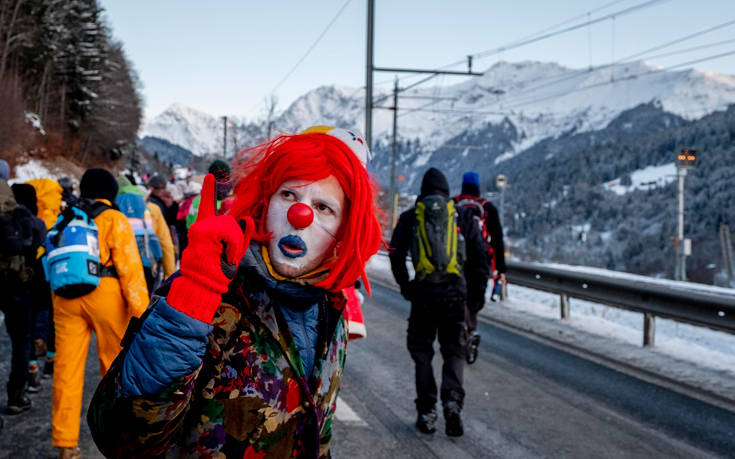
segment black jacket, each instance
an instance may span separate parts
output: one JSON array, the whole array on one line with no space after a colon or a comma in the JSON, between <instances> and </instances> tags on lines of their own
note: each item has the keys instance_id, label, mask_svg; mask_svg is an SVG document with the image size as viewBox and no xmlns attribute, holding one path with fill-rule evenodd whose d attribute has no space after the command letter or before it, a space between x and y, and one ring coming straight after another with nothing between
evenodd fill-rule
<instances>
[{"instance_id":1,"label":"black jacket","mask_svg":"<svg viewBox=\"0 0 735 459\"><path fill-rule=\"evenodd\" d=\"M458 278L445 284L436 284L423 281L410 281L406 264L406 258L410 250L413 240L413 231L415 220L415 207L401 214L391 239L390 246L390 254L391 268L395 279L401 289L402 295L412 301L424 302L429 301L444 301L449 302L464 301L467 294L465 278ZM486 245L482 238L482 234L475 223L469 210L458 209L458 216L457 225L465 239L467 258L464 268L465 275L472 273L476 270L487 269L488 263ZM425 174L420 195L417 201L430 194L438 194L450 199L448 195L448 184L442 173L432 168Z\"/></svg>"}]
</instances>

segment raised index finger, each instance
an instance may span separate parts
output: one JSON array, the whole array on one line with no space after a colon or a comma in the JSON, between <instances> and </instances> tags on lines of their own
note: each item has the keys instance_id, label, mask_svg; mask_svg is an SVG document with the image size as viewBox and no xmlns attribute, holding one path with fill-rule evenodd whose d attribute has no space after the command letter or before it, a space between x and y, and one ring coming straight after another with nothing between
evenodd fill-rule
<instances>
[{"instance_id":1,"label":"raised index finger","mask_svg":"<svg viewBox=\"0 0 735 459\"><path fill-rule=\"evenodd\" d=\"M197 222L216 215L215 188L215 179L212 173L206 175L204 179L200 196L200 201L197 216Z\"/></svg>"}]
</instances>

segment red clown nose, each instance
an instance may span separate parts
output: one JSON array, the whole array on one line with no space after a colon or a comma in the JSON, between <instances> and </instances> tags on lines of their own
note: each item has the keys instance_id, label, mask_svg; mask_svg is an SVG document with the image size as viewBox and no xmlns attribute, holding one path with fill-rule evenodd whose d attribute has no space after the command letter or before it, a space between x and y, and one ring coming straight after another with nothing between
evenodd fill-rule
<instances>
[{"instance_id":1,"label":"red clown nose","mask_svg":"<svg viewBox=\"0 0 735 459\"><path fill-rule=\"evenodd\" d=\"M314 216L312 209L308 206L302 203L294 203L289 209L287 213L287 218L292 227L296 229L302 229L308 227L312 223Z\"/></svg>"}]
</instances>

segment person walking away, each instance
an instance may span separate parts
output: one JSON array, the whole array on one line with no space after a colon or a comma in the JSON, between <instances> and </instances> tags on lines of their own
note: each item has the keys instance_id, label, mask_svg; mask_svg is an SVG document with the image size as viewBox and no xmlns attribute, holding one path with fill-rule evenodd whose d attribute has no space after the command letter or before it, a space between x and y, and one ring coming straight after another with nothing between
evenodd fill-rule
<instances>
[{"instance_id":1,"label":"person walking away","mask_svg":"<svg viewBox=\"0 0 735 459\"><path fill-rule=\"evenodd\" d=\"M150 191L148 201L158 206L165 220L174 248L176 258L180 257L180 253L175 226L176 222L176 217L178 210L178 204L174 202L171 192L167 188L167 182L161 175L155 175L146 183Z\"/></svg>"},{"instance_id":2,"label":"person walking away","mask_svg":"<svg viewBox=\"0 0 735 459\"><path fill-rule=\"evenodd\" d=\"M66 207L75 205L78 199L74 192L74 183L69 176L60 178L58 183L62 188L62 207Z\"/></svg>"},{"instance_id":3,"label":"person walking away","mask_svg":"<svg viewBox=\"0 0 735 459\"><path fill-rule=\"evenodd\" d=\"M184 191L184 197L179 206L175 228L176 228L181 254L183 252L188 244L188 229L187 220L192 203L198 197L201 187L191 180L187 179L188 181L185 186Z\"/></svg>"},{"instance_id":4,"label":"person walking away","mask_svg":"<svg viewBox=\"0 0 735 459\"><path fill-rule=\"evenodd\" d=\"M477 326L477 315L484 306L488 281L491 275L494 281L493 292L498 288L502 288L506 281L506 268L504 254L505 249L502 229L497 209L491 202L481 197L480 188L480 177L476 172L470 171L463 175L461 194L454 198L456 205L469 210L481 230L483 238L487 246L487 261L477 266L469 266L465 273L467 288L468 328L470 333L467 352L467 360L471 365L476 359L481 336L476 332Z\"/></svg>"},{"instance_id":5,"label":"person walking away","mask_svg":"<svg viewBox=\"0 0 735 459\"><path fill-rule=\"evenodd\" d=\"M47 229L50 229L56 222L58 216L61 211L62 203L62 197L63 189L59 183L54 180L47 178L40 178L27 181L26 183L34 187L36 192L38 212L37 216L45 222Z\"/></svg>"},{"instance_id":6,"label":"person walking away","mask_svg":"<svg viewBox=\"0 0 735 459\"><path fill-rule=\"evenodd\" d=\"M175 256L173 243L171 239L169 229L158 205L144 200L143 191L135 185L124 175L120 175L117 180L119 187L117 202L119 209L128 218L134 232L143 264L149 293L152 293L160 282L160 275L165 279L175 272Z\"/></svg>"},{"instance_id":7,"label":"person walking away","mask_svg":"<svg viewBox=\"0 0 735 459\"><path fill-rule=\"evenodd\" d=\"M219 211L222 203L231 193L233 186L231 175L231 168L227 163L221 160L215 160L210 165L208 169L208 173L213 174L215 178L216 192L216 207ZM198 212L201 196L197 196L193 200L190 206L187 218L187 228L191 226L197 219Z\"/></svg>"},{"instance_id":8,"label":"person walking away","mask_svg":"<svg viewBox=\"0 0 735 459\"><path fill-rule=\"evenodd\" d=\"M423 177L420 193L413 208L401 214L390 242L390 261L393 274L404 298L411 302L411 310L408 324L407 347L415 364L417 427L423 434L435 432L437 389L432 367L433 343L437 335L443 359L441 389L440 393L445 421L445 431L448 436L463 436L461 415L465 394L463 387L463 374L467 336L465 306L467 292L463 272L464 263L475 264L482 258L485 247L480 233L470 214L463 210L454 208L454 201L450 199L448 181L438 169L430 168ZM416 276L410 281L405 261L410 250Z\"/></svg>"},{"instance_id":9,"label":"person walking away","mask_svg":"<svg viewBox=\"0 0 735 459\"><path fill-rule=\"evenodd\" d=\"M5 161L0 160L0 286L3 292L3 299L0 305L5 316L5 324L11 340L11 369L7 386L7 402L6 414L14 415L30 409L32 405L26 394L26 384L28 380L28 363L30 358L31 314L29 284L32 277L32 261L37 250L40 235L33 235L33 215L31 211L16 202L14 195L7 181L9 170Z\"/></svg>"},{"instance_id":10,"label":"person walking away","mask_svg":"<svg viewBox=\"0 0 735 459\"><path fill-rule=\"evenodd\" d=\"M28 381L27 392L32 393L38 392L41 388L41 374L37 358L47 356L47 340L51 334L50 329L52 325L49 321L49 310L51 306L50 290L46 281L41 258L44 252L43 246L46 235L46 225L41 219L34 216L29 219L32 229L33 239L25 259L25 265L29 270L30 280L23 285L25 307L29 309L30 315L30 324L28 374ZM37 214L37 199L35 189L30 184L15 184L11 186L16 202L26 208L33 215Z\"/></svg>"},{"instance_id":11,"label":"person walking away","mask_svg":"<svg viewBox=\"0 0 735 459\"><path fill-rule=\"evenodd\" d=\"M101 377L105 374L121 348L120 344L129 321L131 317L138 317L144 312L149 300L141 261L132 229L126 217L113 208L118 189L118 185L113 175L105 169L88 169L80 181L81 200L78 204L88 215L92 216L98 232L99 260L101 266L98 286L89 293L75 298L63 298L56 289L53 296L54 317L56 328L56 354L53 381L52 422L52 444L60 449L60 458L80 458L78 443L85 364L92 330L96 334ZM54 266L49 262L49 276L53 276Z\"/></svg>"}]
</instances>

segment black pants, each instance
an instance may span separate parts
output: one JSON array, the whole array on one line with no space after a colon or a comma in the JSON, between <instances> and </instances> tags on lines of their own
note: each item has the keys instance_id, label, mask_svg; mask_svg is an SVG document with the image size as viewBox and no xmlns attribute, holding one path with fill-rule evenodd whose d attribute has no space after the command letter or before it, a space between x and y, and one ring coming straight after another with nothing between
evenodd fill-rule
<instances>
[{"instance_id":1,"label":"black pants","mask_svg":"<svg viewBox=\"0 0 735 459\"><path fill-rule=\"evenodd\" d=\"M437 387L434 377L432 362L434 353L433 344L438 334L440 351L443 359L441 389L441 402L456 401L462 406L465 393L463 387L463 371L465 364L465 350L467 335L464 301L451 303L437 302L413 301L408 324L407 345L410 354L415 363L415 372L417 397L415 401L417 409L421 414L434 408L437 400Z\"/></svg>"},{"instance_id":2,"label":"black pants","mask_svg":"<svg viewBox=\"0 0 735 459\"><path fill-rule=\"evenodd\" d=\"M467 320L468 330L470 333L475 331L477 327L477 317L480 310L484 307L485 301L485 294L488 283L488 278L482 277L474 277L468 276L467 281Z\"/></svg>"},{"instance_id":3,"label":"black pants","mask_svg":"<svg viewBox=\"0 0 735 459\"><path fill-rule=\"evenodd\" d=\"M11 360L11 370L7 387L9 394L24 387L28 379L28 363L30 358L32 321L32 311L28 296L22 294L10 294L2 304L2 309L5 316L5 322L6 328L11 340L12 353Z\"/></svg>"}]
</instances>

